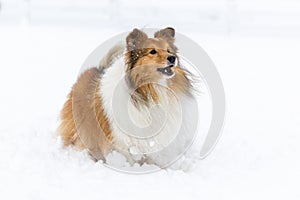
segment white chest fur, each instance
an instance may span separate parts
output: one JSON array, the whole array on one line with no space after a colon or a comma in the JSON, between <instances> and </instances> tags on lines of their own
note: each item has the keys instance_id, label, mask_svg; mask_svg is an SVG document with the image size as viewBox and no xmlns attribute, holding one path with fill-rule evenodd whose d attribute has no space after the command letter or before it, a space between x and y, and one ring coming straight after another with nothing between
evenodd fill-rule
<instances>
[{"instance_id":1,"label":"white chest fur","mask_svg":"<svg viewBox=\"0 0 300 200\"><path fill-rule=\"evenodd\" d=\"M136 107L130 98L130 91L125 81L125 66L121 58L109 68L108 67L100 81L100 94L102 98L104 110L108 118L113 137L113 144L116 150L120 151L130 160L139 160L141 156L149 158L156 164L163 165L170 159L176 157L178 153L182 152L188 141L192 140L192 136L188 130L188 123L187 116L182 112L189 112L188 110L195 109L188 106L189 97L177 96L164 87L158 86L155 88L158 94L160 102L158 105L153 102L149 107L146 106Z\"/></svg>"}]
</instances>

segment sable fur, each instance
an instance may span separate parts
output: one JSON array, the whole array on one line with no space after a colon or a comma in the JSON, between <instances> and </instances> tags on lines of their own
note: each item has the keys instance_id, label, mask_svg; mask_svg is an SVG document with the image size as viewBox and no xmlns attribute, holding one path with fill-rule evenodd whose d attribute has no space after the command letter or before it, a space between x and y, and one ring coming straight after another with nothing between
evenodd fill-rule
<instances>
[{"instance_id":1,"label":"sable fur","mask_svg":"<svg viewBox=\"0 0 300 200\"><path fill-rule=\"evenodd\" d=\"M189 72L180 67L177 54L177 48L174 43L175 39L175 30L169 27L159 31L154 34L154 38L149 38L145 33L138 29L134 29L126 38L126 50L124 64L124 70L127 87L132 91L131 100L137 108L142 109L148 106L161 103L162 101L166 102L166 99L160 99L170 96L172 92L178 95L190 95L191 82L187 75ZM110 67L114 67L113 64L117 56L121 55L124 49L120 46L116 46L110 50L100 63L99 68L92 68L87 70L80 75L76 83L75 83L61 112L61 123L57 131L61 136L65 146L71 145L79 149L88 149L89 151L96 160L100 159L104 161L106 156L111 150L122 149L120 146L124 145L113 131L112 125L113 121L112 117L107 115L107 105L104 105L101 90L101 81L103 76ZM175 56L177 60L177 65L172 68L174 72L174 76L167 78L157 71L157 67L163 67L167 65L167 56ZM153 55L148 52L155 49L157 53ZM126 155L127 159L132 161L130 155Z\"/></svg>"},{"instance_id":2,"label":"sable fur","mask_svg":"<svg viewBox=\"0 0 300 200\"><path fill-rule=\"evenodd\" d=\"M127 71L126 76L129 86L133 88L136 91L132 97L134 101L142 100L142 103L147 104L151 100L159 104L159 97L154 89L153 84L159 85L161 77L161 74L157 73L157 66L162 66L166 65L167 57L173 55L177 57L177 48L174 44L174 40L175 32L173 28L168 27L159 31L154 34L155 38L156 39L150 38L143 32L135 28L126 38L128 51L126 54ZM188 79L184 70L178 66L174 66L175 76L171 79L167 80L167 86L171 89L179 93L184 93L189 94L191 86L190 80ZM157 55L152 55L148 53L153 49L157 50Z\"/></svg>"},{"instance_id":3,"label":"sable fur","mask_svg":"<svg viewBox=\"0 0 300 200\"><path fill-rule=\"evenodd\" d=\"M97 68L91 68L84 72L78 79L76 83L73 87L70 93L67 101L63 107L61 114L61 123L58 130L63 140L65 146L72 145L79 149L88 148L93 157L98 157L95 159L103 159L112 147L110 143L112 139L110 127L102 106L101 98L97 92L99 89L99 79L101 74Z\"/></svg>"}]
</instances>

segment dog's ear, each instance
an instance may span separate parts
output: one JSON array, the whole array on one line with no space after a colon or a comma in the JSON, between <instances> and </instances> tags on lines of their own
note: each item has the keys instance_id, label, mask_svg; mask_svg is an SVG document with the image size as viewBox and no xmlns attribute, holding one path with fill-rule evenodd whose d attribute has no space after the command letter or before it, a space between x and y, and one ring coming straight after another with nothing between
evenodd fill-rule
<instances>
[{"instance_id":1,"label":"dog's ear","mask_svg":"<svg viewBox=\"0 0 300 200\"><path fill-rule=\"evenodd\" d=\"M142 45L143 43L148 37L144 32L136 28L131 32L130 32L126 39L127 46L127 50L129 51L136 50L142 48Z\"/></svg>"},{"instance_id":2,"label":"dog's ear","mask_svg":"<svg viewBox=\"0 0 300 200\"><path fill-rule=\"evenodd\" d=\"M168 28L162 29L160 30L155 33L154 36L156 38L162 38L171 42L174 42L175 33L175 29L171 27L166 27Z\"/></svg>"},{"instance_id":3,"label":"dog's ear","mask_svg":"<svg viewBox=\"0 0 300 200\"><path fill-rule=\"evenodd\" d=\"M175 29L171 27L166 27L168 28L162 29L160 30L155 33L154 36L156 38L161 38L167 41L169 45L170 50L175 53L176 53L178 49L177 48L174 43L175 39Z\"/></svg>"}]
</instances>

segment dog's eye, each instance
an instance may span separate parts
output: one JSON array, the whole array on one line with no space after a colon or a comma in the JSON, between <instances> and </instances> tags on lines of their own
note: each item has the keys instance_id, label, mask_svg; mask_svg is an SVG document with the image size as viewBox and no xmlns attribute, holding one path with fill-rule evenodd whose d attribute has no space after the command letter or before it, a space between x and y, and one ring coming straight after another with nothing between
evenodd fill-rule
<instances>
[{"instance_id":1,"label":"dog's eye","mask_svg":"<svg viewBox=\"0 0 300 200\"><path fill-rule=\"evenodd\" d=\"M170 51L171 50L167 49L167 52L170 53Z\"/></svg>"},{"instance_id":2,"label":"dog's eye","mask_svg":"<svg viewBox=\"0 0 300 200\"><path fill-rule=\"evenodd\" d=\"M156 54L158 52L154 49L150 51L150 54Z\"/></svg>"}]
</instances>

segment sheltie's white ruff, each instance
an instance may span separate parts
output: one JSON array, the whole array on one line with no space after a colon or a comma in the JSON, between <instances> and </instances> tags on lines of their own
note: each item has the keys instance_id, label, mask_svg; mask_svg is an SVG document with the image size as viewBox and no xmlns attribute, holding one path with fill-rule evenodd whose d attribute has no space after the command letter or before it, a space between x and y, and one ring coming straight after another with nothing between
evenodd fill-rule
<instances>
[{"instance_id":1,"label":"sheltie's white ruff","mask_svg":"<svg viewBox=\"0 0 300 200\"><path fill-rule=\"evenodd\" d=\"M192 134L188 129L188 120L186 114L193 109L189 103L191 97L175 94L163 86L166 82L165 77L160 80L158 85L154 86L158 94L160 102L159 106L152 102L150 107L141 105L138 109L130 99L130 91L125 81L125 67L123 59L118 59L114 64L105 71L100 81L100 94L102 98L104 110L108 118L113 137L113 141L115 148L123 153L127 157L128 161L132 163L139 160L143 157L149 161L159 165L164 165L176 157L183 152L189 142L192 138Z\"/></svg>"}]
</instances>

